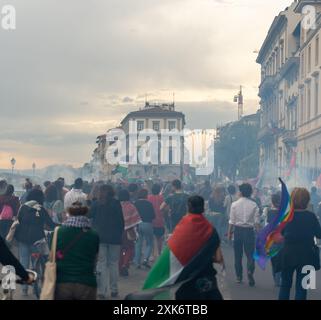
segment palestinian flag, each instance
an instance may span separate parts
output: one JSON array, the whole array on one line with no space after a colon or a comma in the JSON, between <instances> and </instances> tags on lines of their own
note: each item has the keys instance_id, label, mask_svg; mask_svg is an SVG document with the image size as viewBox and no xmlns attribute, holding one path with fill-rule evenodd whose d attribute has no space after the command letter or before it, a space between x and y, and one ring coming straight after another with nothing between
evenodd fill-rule
<instances>
[{"instance_id":1,"label":"palestinian flag","mask_svg":"<svg viewBox=\"0 0 321 320\"><path fill-rule=\"evenodd\" d=\"M219 239L215 230L203 215L193 214L188 214L182 218L181 222L177 225L162 254L157 261L148 275L142 290L170 287L192 279L211 263L216 250L219 245Z\"/></svg>"}]
</instances>

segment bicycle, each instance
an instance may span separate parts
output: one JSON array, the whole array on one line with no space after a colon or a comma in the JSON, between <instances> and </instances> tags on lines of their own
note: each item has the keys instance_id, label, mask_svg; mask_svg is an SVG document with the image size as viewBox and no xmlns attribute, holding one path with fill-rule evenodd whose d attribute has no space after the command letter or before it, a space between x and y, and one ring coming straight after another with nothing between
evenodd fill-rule
<instances>
[{"instance_id":1,"label":"bicycle","mask_svg":"<svg viewBox=\"0 0 321 320\"><path fill-rule=\"evenodd\" d=\"M1 300L13 300L13 295L14 289L8 288L3 288L2 296ZM30 274L32 274L35 282L36 280L37 282L37 273L34 271L27 269L26 271ZM19 279L18 279L14 281L17 284L24 285L26 284L23 280ZM2 284L2 280L0 280L1 286Z\"/></svg>"},{"instance_id":2,"label":"bicycle","mask_svg":"<svg viewBox=\"0 0 321 320\"><path fill-rule=\"evenodd\" d=\"M31 261L32 267L38 275L37 279L34 283L33 288L34 293L37 299L40 299L40 296L43 283L44 279L45 266L48 259L49 253L49 246L53 232L51 231L45 231L45 238L38 241L34 243L34 249L32 253L31 254Z\"/></svg>"}]
</instances>

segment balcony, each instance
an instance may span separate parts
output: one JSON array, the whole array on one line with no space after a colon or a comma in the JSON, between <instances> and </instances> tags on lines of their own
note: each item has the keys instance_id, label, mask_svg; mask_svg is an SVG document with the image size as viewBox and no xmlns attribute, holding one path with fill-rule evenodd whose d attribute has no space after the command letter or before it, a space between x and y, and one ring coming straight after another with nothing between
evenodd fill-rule
<instances>
[{"instance_id":1,"label":"balcony","mask_svg":"<svg viewBox=\"0 0 321 320\"><path fill-rule=\"evenodd\" d=\"M262 97L268 96L273 90L275 86L278 82L279 80L279 76L266 76L262 82L259 88L259 96Z\"/></svg>"},{"instance_id":2,"label":"balcony","mask_svg":"<svg viewBox=\"0 0 321 320\"><path fill-rule=\"evenodd\" d=\"M295 130L286 130L283 135L282 137L283 143L290 147L295 147L297 144L297 131Z\"/></svg>"},{"instance_id":3,"label":"balcony","mask_svg":"<svg viewBox=\"0 0 321 320\"><path fill-rule=\"evenodd\" d=\"M257 140L261 142L271 141L275 136L278 132L279 131L278 128L277 128L270 123L269 124L264 126L261 128L260 129L258 135Z\"/></svg>"},{"instance_id":4,"label":"balcony","mask_svg":"<svg viewBox=\"0 0 321 320\"><path fill-rule=\"evenodd\" d=\"M298 57L289 57L291 58L287 59L285 63L281 66L280 71L280 77L282 78L289 72L287 71L291 70L293 66L294 67L299 68L300 62L300 58Z\"/></svg>"}]
</instances>

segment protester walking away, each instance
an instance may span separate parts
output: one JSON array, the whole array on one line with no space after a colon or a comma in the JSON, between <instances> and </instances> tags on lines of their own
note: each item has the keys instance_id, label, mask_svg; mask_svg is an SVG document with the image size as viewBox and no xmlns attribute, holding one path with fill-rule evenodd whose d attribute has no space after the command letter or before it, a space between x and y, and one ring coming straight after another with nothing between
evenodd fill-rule
<instances>
[{"instance_id":1,"label":"protester walking away","mask_svg":"<svg viewBox=\"0 0 321 320\"><path fill-rule=\"evenodd\" d=\"M171 226L169 231L172 232L185 214L187 213L187 204L188 196L187 194L183 192L182 187L181 181L177 179L172 182L172 184L173 194L168 196L165 200L161 206L161 210L166 210L168 207L169 211L169 218Z\"/></svg>"},{"instance_id":2,"label":"protester walking away","mask_svg":"<svg viewBox=\"0 0 321 320\"><path fill-rule=\"evenodd\" d=\"M21 264L27 269L29 268L31 253L39 250L35 243L41 241L44 254L48 254L50 248L44 249L45 245L46 247L45 233L44 231L46 227L52 230L56 226L43 206L44 200L44 195L42 191L38 190L31 190L26 198L26 202L20 209L17 217L19 224L17 225L14 237L18 241L19 257ZM28 295L28 287L23 285L23 295Z\"/></svg>"},{"instance_id":3,"label":"protester walking away","mask_svg":"<svg viewBox=\"0 0 321 320\"><path fill-rule=\"evenodd\" d=\"M13 185L7 185L6 189L4 191L2 195L0 192L0 236L4 238L6 237L8 233L13 222L13 219L17 216L20 205L19 198L14 195L14 189Z\"/></svg>"},{"instance_id":4,"label":"protester walking away","mask_svg":"<svg viewBox=\"0 0 321 320\"><path fill-rule=\"evenodd\" d=\"M23 205L27 200L28 195L31 191L33 189L33 185L29 178L26 178L23 188L25 189L25 191L21 197L20 200L21 205Z\"/></svg>"},{"instance_id":5,"label":"protester walking away","mask_svg":"<svg viewBox=\"0 0 321 320\"><path fill-rule=\"evenodd\" d=\"M158 288L164 288L164 290L168 290L172 287L176 288L175 297L176 300L222 300L223 298L218 288L216 277L217 273L213 266L213 263L221 263L224 267L224 261L220 246L220 240L217 232L204 216L204 199L199 196L193 196L188 199L188 213L182 218L169 239L167 245L162 254L151 270L144 284L143 289L146 290Z\"/></svg>"},{"instance_id":6,"label":"protester walking away","mask_svg":"<svg viewBox=\"0 0 321 320\"><path fill-rule=\"evenodd\" d=\"M131 183L130 185L129 183L128 190L130 194L130 201L133 203L138 199L137 196L139 189L138 184L134 183Z\"/></svg>"},{"instance_id":7,"label":"protester walking away","mask_svg":"<svg viewBox=\"0 0 321 320\"><path fill-rule=\"evenodd\" d=\"M228 220L230 216L230 212L232 203L236 201L237 199L237 188L234 186L236 185L229 185L227 189L228 194L227 194L225 198L224 203L225 213Z\"/></svg>"},{"instance_id":8,"label":"protester walking away","mask_svg":"<svg viewBox=\"0 0 321 320\"><path fill-rule=\"evenodd\" d=\"M55 300L96 300L97 296L97 284L95 272L99 248L99 237L97 233L91 229L91 225L87 216L88 208L79 202L75 202L68 210L69 216L59 229L57 237L57 249L56 253L57 271L55 294Z\"/></svg>"},{"instance_id":9,"label":"protester walking away","mask_svg":"<svg viewBox=\"0 0 321 320\"><path fill-rule=\"evenodd\" d=\"M231 240L234 234L234 254L235 270L238 284L243 282L243 267L242 265L243 249L247 257L247 274L250 286L254 286L255 282L254 278L255 264L253 255L255 250L255 229L259 230L260 216L259 208L257 205L251 198L253 190L251 184L245 183L239 186L241 198L234 202L231 207L229 225L228 238Z\"/></svg>"},{"instance_id":10,"label":"protester walking away","mask_svg":"<svg viewBox=\"0 0 321 320\"><path fill-rule=\"evenodd\" d=\"M158 257L161 254L164 241L165 227L165 222L163 212L160 208L164 200L163 196L160 194L161 188L160 184L154 184L151 189L152 189L152 194L148 195L148 199L152 204L154 209L155 215L155 217L152 223L153 223L153 229L154 237L156 238L157 252Z\"/></svg>"},{"instance_id":11,"label":"protester walking away","mask_svg":"<svg viewBox=\"0 0 321 320\"><path fill-rule=\"evenodd\" d=\"M152 203L147 200L148 195L148 191L145 189L141 189L138 193L138 199L135 203L135 207L136 207L141 218L142 222L138 227L138 234L139 234L135 249L135 258L134 260L137 268L141 268L141 261L143 245L145 241L145 246L143 256L143 261L142 265L147 268L150 268L149 261L153 248L153 227L152 222L155 218L155 212Z\"/></svg>"},{"instance_id":12,"label":"protester walking away","mask_svg":"<svg viewBox=\"0 0 321 320\"><path fill-rule=\"evenodd\" d=\"M278 262L278 271L281 271L281 285L279 293L279 300L289 300L292 286L293 274L296 273L295 300L307 300L307 290L303 286L303 279L306 274L302 269L306 266L313 266L316 270L320 270L320 250L315 244L315 238L321 239L321 229L320 224L316 216L313 212L307 210L310 200L310 195L307 189L303 188L295 188L291 194L291 205L293 208L293 215L289 220L282 232L284 242L282 248L276 257Z\"/></svg>"},{"instance_id":13,"label":"protester walking away","mask_svg":"<svg viewBox=\"0 0 321 320\"><path fill-rule=\"evenodd\" d=\"M266 217L266 224L270 224L271 223L275 220L279 213L281 204L281 193L279 192L274 194L271 197L271 205L269 208L265 208L263 212L264 217ZM277 269L276 262L276 258L272 258L271 260L272 268L272 276L273 274L274 283L276 287L280 287L281 283L281 273L276 271Z\"/></svg>"},{"instance_id":14,"label":"protester walking away","mask_svg":"<svg viewBox=\"0 0 321 320\"><path fill-rule=\"evenodd\" d=\"M68 212L68 208L72 206L73 203L78 202L82 203L85 206L87 203L87 195L82 191L83 185L83 181L81 178L77 178L74 183L73 188L69 191L67 192L64 198L64 207Z\"/></svg>"},{"instance_id":15,"label":"protester walking away","mask_svg":"<svg viewBox=\"0 0 321 320\"><path fill-rule=\"evenodd\" d=\"M253 201L255 201L259 209L260 214L264 213L263 212L263 208L262 203L260 196L260 190L258 188L254 188L253 190L252 197Z\"/></svg>"},{"instance_id":16,"label":"protester walking away","mask_svg":"<svg viewBox=\"0 0 321 320\"><path fill-rule=\"evenodd\" d=\"M225 188L222 186L219 185L215 186L212 194L209 200L208 206L209 208L208 218L209 220L213 225L216 229L220 237L221 241L225 241L226 236L225 235L227 232L227 225L226 210L224 206L225 194Z\"/></svg>"},{"instance_id":17,"label":"protester walking away","mask_svg":"<svg viewBox=\"0 0 321 320\"><path fill-rule=\"evenodd\" d=\"M319 203L321 202L321 198L318 193L318 189L316 187L312 187L311 190L311 202L310 200L311 207L311 211L315 213L316 214L318 213Z\"/></svg>"},{"instance_id":18,"label":"protester walking away","mask_svg":"<svg viewBox=\"0 0 321 320\"><path fill-rule=\"evenodd\" d=\"M201 197L203 197L205 201L208 201L212 193L212 191L211 184L209 180L206 180L204 183L203 187L201 188L199 193Z\"/></svg>"},{"instance_id":19,"label":"protester walking away","mask_svg":"<svg viewBox=\"0 0 321 320\"><path fill-rule=\"evenodd\" d=\"M64 213L64 205L63 201L59 200L59 196L57 187L53 184L50 184L46 189L44 193L45 197L44 206L53 220L57 224L61 223L65 220Z\"/></svg>"},{"instance_id":20,"label":"protester walking away","mask_svg":"<svg viewBox=\"0 0 321 320\"><path fill-rule=\"evenodd\" d=\"M109 274L109 279L111 295L112 299L118 297L118 273L120 250L124 229L124 221L122 209L120 201L115 199L115 193L113 187L110 185L103 185L100 187L98 201L92 204L90 212L90 217L92 220L93 229L97 231L100 238L99 253L98 257L97 272L98 294L98 299L107 299L108 287L108 272Z\"/></svg>"},{"instance_id":21,"label":"protester walking away","mask_svg":"<svg viewBox=\"0 0 321 320\"><path fill-rule=\"evenodd\" d=\"M135 242L138 237L138 233L137 229L138 225L142 222L139 214L136 208L130 201L130 195L127 189L121 189L118 194L118 199L121 203L124 220L124 231L122 239L122 244L120 254L119 265L119 269L120 275L125 276L129 276L129 271L130 263L133 259L135 254Z\"/></svg>"}]
</instances>

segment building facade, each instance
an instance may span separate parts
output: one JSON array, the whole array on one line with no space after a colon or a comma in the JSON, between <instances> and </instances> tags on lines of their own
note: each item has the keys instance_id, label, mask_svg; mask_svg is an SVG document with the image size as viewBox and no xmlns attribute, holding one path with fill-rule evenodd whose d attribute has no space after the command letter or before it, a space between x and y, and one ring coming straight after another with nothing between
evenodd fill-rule
<instances>
[{"instance_id":1,"label":"building facade","mask_svg":"<svg viewBox=\"0 0 321 320\"><path fill-rule=\"evenodd\" d=\"M108 147L112 145L115 141L108 141L107 137L108 133L97 137L97 146L92 155L91 167L96 179L109 180L115 179L116 175L117 167L121 166L126 169L126 176L130 179L139 179L156 178L161 177L166 180L172 180L176 178L182 178L184 169L184 141L183 137L176 141L169 134L167 146L162 145L161 134L166 129L172 132L184 130L185 124L185 115L181 112L175 111L175 103L165 104L154 104L146 102L144 107L139 110L131 112L122 120L119 127L108 130L120 129L126 134L126 156L117 164L111 164L106 157ZM148 145L150 147L145 154L146 162L142 163L137 156L148 143L148 130L152 130L157 136L156 142L157 146ZM139 135L143 138L134 143L132 143Z\"/></svg>"},{"instance_id":2,"label":"building facade","mask_svg":"<svg viewBox=\"0 0 321 320\"><path fill-rule=\"evenodd\" d=\"M298 14L304 11L304 6L310 6L315 9L310 9L311 19L308 23L301 21L300 54L300 74L298 82L299 90L299 102L300 106L298 116L298 128L297 137L298 143L297 154L298 174L302 180L313 181L317 180L321 173L321 134L320 77L321 61L320 50L321 28L321 1L300 1L297 5L295 10Z\"/></svg>"},{"instance_id":3,"label":"building facade","mask_svg":"<svg viewBox=\"0 0 321 320\"><path fill-rule=\"evenodd\" d=\"M260 143L260 166L265 175L263 179L265 184L274 184L278 177L293 179L294 183L306 183L315 180L320 173L320 137L321 123L319 106L320 96L319 82L320 58L319 40L320 20L319 14L321 1L295 1L274 19L267 36L260 50L257 61L261 66L261 83L259 88L261 121L258 139Z\"/></svg>"}]
</instances>

